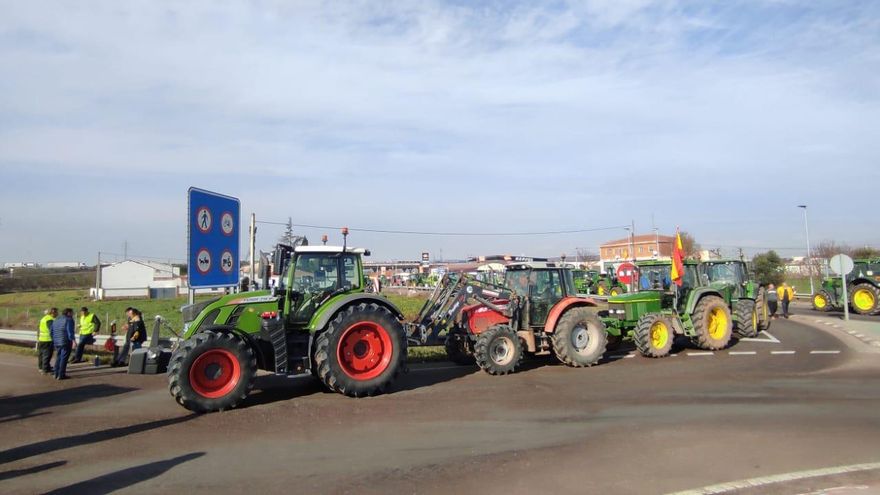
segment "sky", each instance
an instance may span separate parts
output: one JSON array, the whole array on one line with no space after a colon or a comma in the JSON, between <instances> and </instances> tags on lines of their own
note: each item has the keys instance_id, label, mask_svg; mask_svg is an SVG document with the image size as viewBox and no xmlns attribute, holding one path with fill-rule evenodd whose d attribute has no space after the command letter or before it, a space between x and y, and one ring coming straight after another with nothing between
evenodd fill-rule
<instances>
[{"instance_id":1,"label":"sky","mask_svg":"<svg viewBox=\"0 0 880 495\"><path fill-rule=\"evenodd\" d=\"M352 232L348 243L370 248L375 260L417 259L423 251L440 260L499 253L537 256L597 252L599 243L629 235L622 227L634 223L637 233L689 231L703 247L758 252L773 248L786 257L804 255L806 240L802 203L807 207L810 240L880 247L877 195L880 173L880 3L859 1L744 1L590 0L566 2L463 1L333 2L307 1L125 1L56 2L0 0L0 261L84 261L128 255L184 261L187 253L187 189L193 186L240 198L243 221L253 212L259 221L385 230L485 234L581 230L571 234L451 236ZM268 251L283 231L279 225L259 224L257 246ZM342 243L337 229L294 227L316 244L325 232L333 243Z\"/></svg>"}]
</instances>

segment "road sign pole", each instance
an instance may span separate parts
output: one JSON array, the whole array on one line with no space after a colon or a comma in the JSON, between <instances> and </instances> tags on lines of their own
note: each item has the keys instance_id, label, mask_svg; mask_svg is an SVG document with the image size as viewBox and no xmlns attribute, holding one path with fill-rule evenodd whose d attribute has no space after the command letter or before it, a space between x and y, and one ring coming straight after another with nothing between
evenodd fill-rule
<instances>
[{"instance_id":1,"label":"road sign pole","mask_svg":"<svg viewBox=\"0 0 880 495\"><path fill-rule=\"evenodd\" d=\"M848 293L846 279L846 275L844 272L841 276L842 283L843 297L844 317L845 321L849 321L848 297Z\"/></svg>"}]
</instances>

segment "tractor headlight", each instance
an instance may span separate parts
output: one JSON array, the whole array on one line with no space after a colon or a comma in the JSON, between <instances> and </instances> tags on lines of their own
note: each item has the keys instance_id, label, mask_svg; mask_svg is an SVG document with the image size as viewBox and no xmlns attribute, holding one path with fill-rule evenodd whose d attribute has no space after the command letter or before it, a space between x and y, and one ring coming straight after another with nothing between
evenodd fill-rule
<instances>
[{"instance_id":1,"label":"tractor headlight","mask_svg":"<svg viewBox=\"0 0 880 495\"><path fill-rule=\"evenodd\" d=\"M624 305L620 304L609 304L609 315L614 316L620 319L625 319L626 311Z\"/></svg>"}]
</instances>

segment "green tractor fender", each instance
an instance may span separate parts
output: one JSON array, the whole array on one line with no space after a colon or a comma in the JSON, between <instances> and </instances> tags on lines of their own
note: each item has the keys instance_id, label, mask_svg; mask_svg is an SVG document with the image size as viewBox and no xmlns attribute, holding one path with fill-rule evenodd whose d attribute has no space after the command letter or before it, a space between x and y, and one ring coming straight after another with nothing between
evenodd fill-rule
<instances>
[{"instance_id":1,"label":"green tractor fender","mask_svg":"<svg viewBox=\"0 0 880 495\"><path fill-rule=\"evenodd\" d=\"M404 314L389 300L381 296L365 293L351 293L337 296L324 303L319 310L315 312L307 328L312 333L319 331L325 328L329 323L339 312L352 305L364 303L372 303L387 309L399 320L404 320Z\"/></svg>"},{"instance_id":2,"label":"green tractor fender","mask_svg":"<svg viewBox=\"0 0 880 495\"><path fill-rule=\"evenodd\" d=\"M687 303L684 309L683 313L689 316L694 312L696 306L701 299L709 295L720 297L726 301L729 301L729 297L726 298L722 292L714 288L708 287L702 287L692 290L688 297Z\"/></svg>"}]
</instances>

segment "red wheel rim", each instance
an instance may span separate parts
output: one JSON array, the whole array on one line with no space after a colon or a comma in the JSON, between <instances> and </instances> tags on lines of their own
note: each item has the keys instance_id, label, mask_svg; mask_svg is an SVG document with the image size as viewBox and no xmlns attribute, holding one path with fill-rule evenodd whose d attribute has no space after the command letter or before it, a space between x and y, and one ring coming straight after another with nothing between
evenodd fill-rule
<instances>
[{"instance_id":1,"label":"red wheel rim","mask_svg":"<svg viewBox=\"0 0 880 495\"><path fill-rule=\"evenodd\" d=\"M192 366L189 373L190 383L196 393L207 398L219 398L231 392L239 382L241 374L241 369L237 358L230 351L223 349L212 349L198 356Z\"/></svg>"},{"instance_id":2,"label":"red wheel rim","mask_svg":"<svg viewBox=\"0 0 880 495\"><path fill-rule=\"evenodd\" d=\"M373 322L359 322L346 329L340 337L337 348L337 354L338 360L344 372L349 376L357 380L369 380L378 376L388 368L393 352L393 347L390 335L381 325Z\"/></svg>"}]
</instances>

